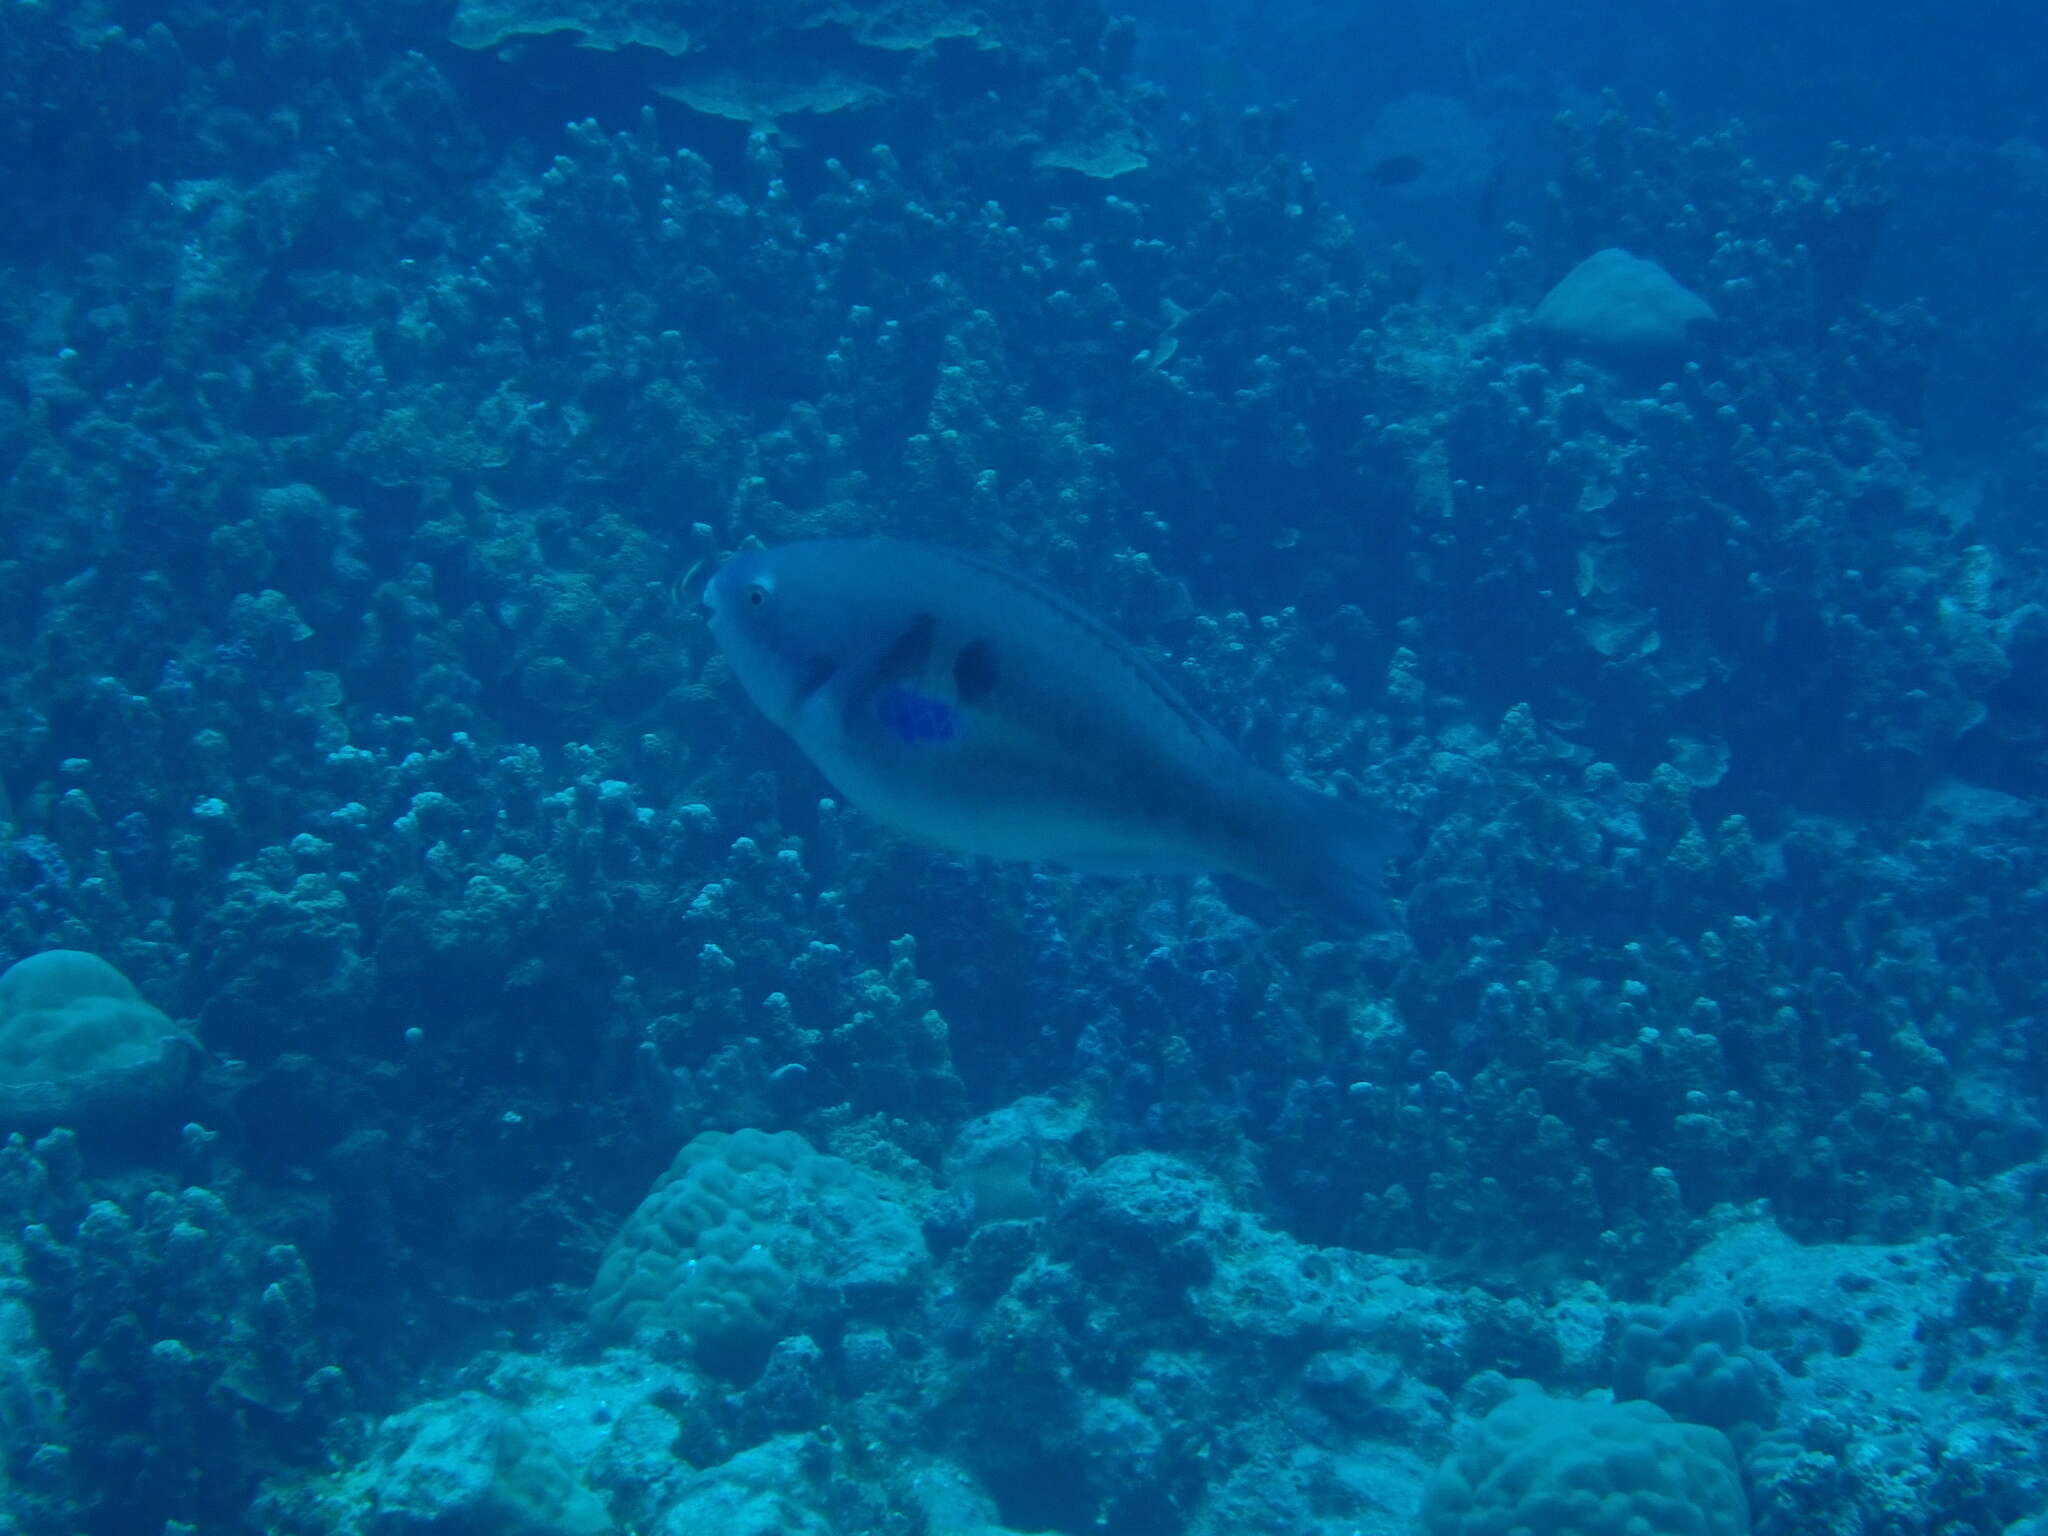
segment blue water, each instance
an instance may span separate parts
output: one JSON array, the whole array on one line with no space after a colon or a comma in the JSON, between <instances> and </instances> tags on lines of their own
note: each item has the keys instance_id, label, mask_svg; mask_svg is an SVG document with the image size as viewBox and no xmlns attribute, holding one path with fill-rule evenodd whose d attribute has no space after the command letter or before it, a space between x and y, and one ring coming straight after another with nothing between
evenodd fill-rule
<instances>
[{"instance_id":1,"label":"blue water","mask_svg":"<svg viewBox=\"0 0 2048 1536\"><path fill-rule=\"evenodd\" d=\"M2048 32L2036 8L1451 3L1345 7L864 4L47 4L0 14L0 1533L787 1533L791 1536L1435 1536L2048 1531L2048 1107L2048 535ZM790 675L822 709L867 666L902 735L976 761L1027 809L1145 834L1202 874L1090 874L919 842L864 811L702 622L703 583L737 549L874 535L957 548L1028 577L1046 609L893 592L878 619L855 572L800 629ZM1207 791L1262 772L1336 796L1389 837L1386 923L1342 921L1303 899L1304 833ZM886 660L903 632L973 655L973 725ZM1116 773L1165 738L1155 795Z\"/></svg>"}]
</instances>

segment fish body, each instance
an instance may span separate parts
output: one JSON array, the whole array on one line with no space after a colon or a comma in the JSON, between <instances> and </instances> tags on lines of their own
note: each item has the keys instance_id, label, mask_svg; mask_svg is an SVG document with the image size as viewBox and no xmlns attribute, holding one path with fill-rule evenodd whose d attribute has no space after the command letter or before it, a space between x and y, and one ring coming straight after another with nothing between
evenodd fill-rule
<instances>
[{"instance_id":1,"label":"fish body","mask_svg":"<svg viewBox=\"0 0 2048 1536\"><path fill-rule=\"evenodd\" d=\"M1369 168L1369 176L1378 186L1389 187L1409 184L1419 179L1427 168L1425 160L1411 154L1396 154L1376 160Z\"/></svg>"},{"instance_id":2,"label":"fish body","mask_svg":"<svg viewBox=\"0 0 2048 1536\"><path fill-rule=\"evenodd\" d=\"M1005 859L1046 860L1091 873L1230 873L1301 896L1356 922L1384 923L1379 867L1398 839L1388 822L1257 768L1187 704L1148 661L1101 622L1023 576L973 556L897 540L820 540L739 553L712 577L702 597L715 636L747 694L764 715L790 735L842 795L878 819L947 849Z\"/></svg>"}]
</instances>

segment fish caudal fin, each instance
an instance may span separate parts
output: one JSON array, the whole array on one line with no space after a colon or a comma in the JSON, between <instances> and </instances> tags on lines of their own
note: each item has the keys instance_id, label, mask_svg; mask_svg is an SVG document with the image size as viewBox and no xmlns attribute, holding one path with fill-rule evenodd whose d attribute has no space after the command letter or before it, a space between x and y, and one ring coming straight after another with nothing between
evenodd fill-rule
<instances>
[{"instance_id":1,"label":"fish caudal fin","mask_svg":"<svg viewBox=\"0 0 2048 1536\"><path fill-rule=\"evenodd\" d=\"M1296 798L1292 810L1288 852L1271 883L1314 906L1347 928L1376 931L1399 927L1399 920L1384 892L1385 862L1410 847L1409 833L1390 813L1346 802L1315 791L1289 786Z\"/></svg>"}]
</instances>

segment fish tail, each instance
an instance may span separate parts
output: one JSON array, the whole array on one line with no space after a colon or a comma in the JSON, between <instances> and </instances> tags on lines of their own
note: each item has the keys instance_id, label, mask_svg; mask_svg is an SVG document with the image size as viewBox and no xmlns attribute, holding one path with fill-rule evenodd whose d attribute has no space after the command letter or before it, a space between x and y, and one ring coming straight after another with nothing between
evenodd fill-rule
<instances>
[{"instance_id":1,"label":"fish tail","mask_svg":"<svg viewBox=\"0 0 2048 1536\"><path fill-rule=\"evenodd\" d=\"M1385 862L1406 850L1412 842L1406 828L1389 812L1344 802L1336 797L1296 786L1289 786L1297 798L1293 807L1294 835L1289 839L1295 856L1288 878L1277 883L1350 928L1377 931L1399 927L1399 920L1384 891Z\"/></svg>"}]
</instances>

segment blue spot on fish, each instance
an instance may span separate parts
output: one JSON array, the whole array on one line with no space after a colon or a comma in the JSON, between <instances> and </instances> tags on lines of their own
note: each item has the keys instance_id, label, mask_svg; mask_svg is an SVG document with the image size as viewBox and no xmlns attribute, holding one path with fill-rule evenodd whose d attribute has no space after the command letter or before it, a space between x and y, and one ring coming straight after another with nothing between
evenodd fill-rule
<instances>
[{"instance_id":1,"label":"blue spot on fish","mask_svg":"<svg viewBox=\"0 0 2048 1536\"><path fill-rule=\"evenodd\" d=\"M941 744L955 740L961 735L962 723L959 713L945 702L904 687L893 687L884 691L877 700L876 711L881 725L899 741L912 746Z\"/></svg>"}]
</instances>

